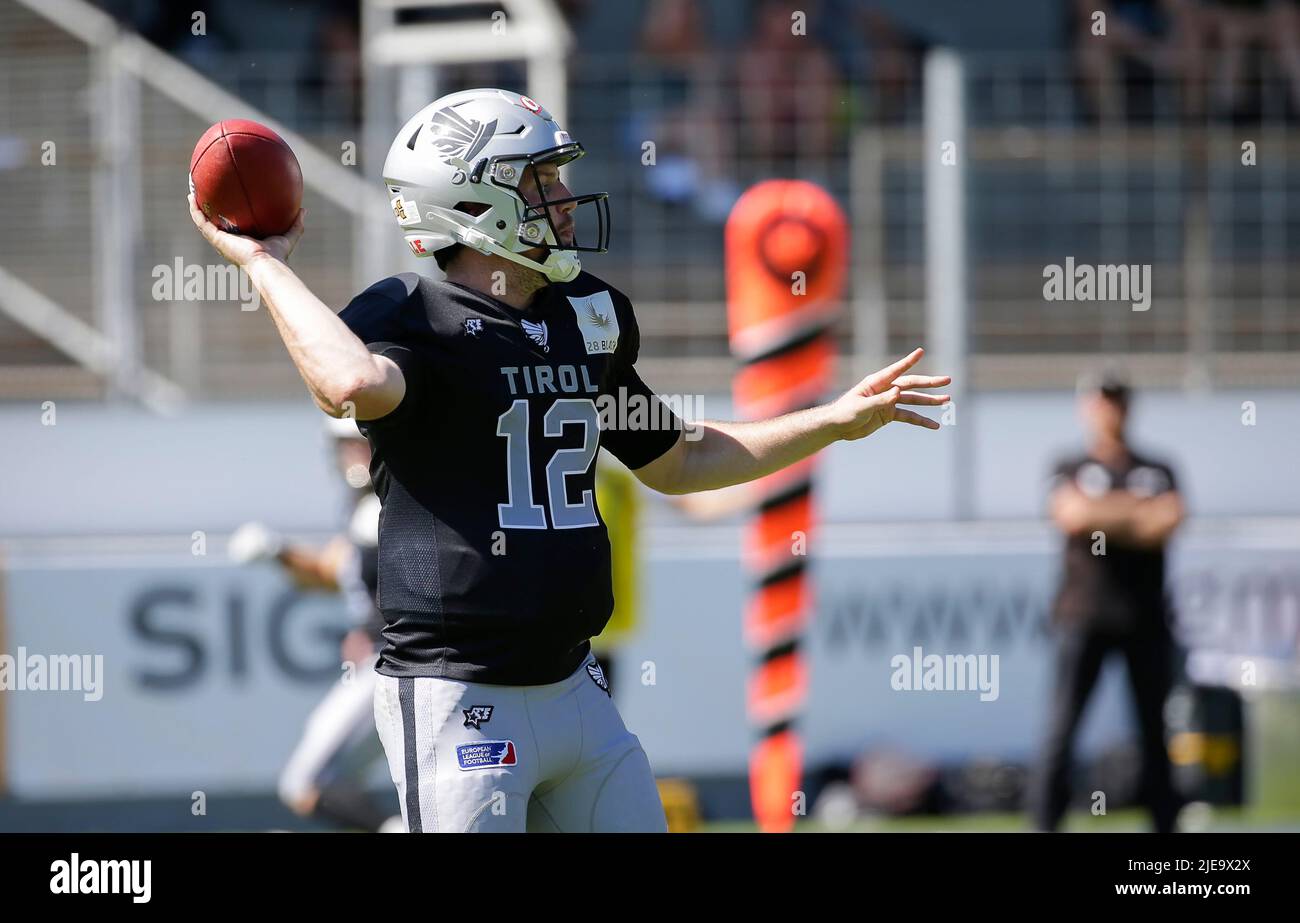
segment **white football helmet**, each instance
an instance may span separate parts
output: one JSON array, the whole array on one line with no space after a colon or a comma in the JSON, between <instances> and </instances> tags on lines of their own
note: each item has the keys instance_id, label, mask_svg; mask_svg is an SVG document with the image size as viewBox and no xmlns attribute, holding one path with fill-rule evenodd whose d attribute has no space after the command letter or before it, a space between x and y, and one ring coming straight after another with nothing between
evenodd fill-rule
<instances>
[{"instance_id":1,"label":"white football helmet","mask_svg":"<svg viewBox=\"0 0 1300 923\"><path fill-rule=\"evenodd\" d=\"M456 244L502 257L545 274L550 281L565 282L577 276L582 266L576 252L605 252L609 240L608 193L587 194L529 204L521 196L517 188L528 166L545 163L559 166L581 157L585 152L544 108L528 97L498 89L473 89L446 95L425 107L405 124L391 146L382 171L392 207L410 248L418 256L428 256ZM569 203L595 205L598 237L594 245L562 244L547 209ZM466 202L486 206L477 216L456 207ZM526 251L541 247L547 252L541 261L522 255Z\"/></svg>"}]
</instances>

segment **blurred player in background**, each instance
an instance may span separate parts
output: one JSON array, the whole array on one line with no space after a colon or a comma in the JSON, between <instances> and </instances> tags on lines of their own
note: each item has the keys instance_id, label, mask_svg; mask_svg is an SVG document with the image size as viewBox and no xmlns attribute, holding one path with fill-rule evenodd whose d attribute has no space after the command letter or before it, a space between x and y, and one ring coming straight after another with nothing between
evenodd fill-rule
<instances>
[{"instance_id":1,"label":"blurred player in background","mask_svg":"<svg viewBox=\"0 0 1300 923\"><path fill-rule=\"evenodd\" d=\"M1125 657L1141 740L1140 798L1152 815L1157 832L1172 832L1179 807L1172 784L1162 709L1171 686L1173 643L1169 624L1171 613L1165 590L1165 547L1185 514L1171 466L1132 450L1125 433L1131 392L1120 378L1108 375L1081 388L1081 409L1088 440L1085 453L1064 459L1055 468L1049 502L1051 519L1065 537L1063 575L1053 615L1059 643L1049 728L1032 809L1034 826L1046 832L1057 828L1068 806L1071 751L1079 721L1106 658L1117 651Z\"/></svg>"},{"instance_id":2,"label":"blurred player in background","mask_svg":"<svg viewBox=\"0 0 1300 923\"><path fill-rule=\"evenodd\" d=\"M377 577L379 503L369 476L370 446L351 418L327 418L326 429L335 462L349 488L346 531L319 550L290 544L258 522L247 523L233 534L229 544L229 557L242 563L273 559L280 564L301 589L339 592L344 595L352 624L341 645L341 659L349 668L310 715L302 736L281 773L278 789L281 800L299 816L323 818L344 827L376 832L402 832L401 818L379 808L364 790L365 775L383 756L373 719L374 666L384 621L375 604Z\"/></svg>"}]
</instances>

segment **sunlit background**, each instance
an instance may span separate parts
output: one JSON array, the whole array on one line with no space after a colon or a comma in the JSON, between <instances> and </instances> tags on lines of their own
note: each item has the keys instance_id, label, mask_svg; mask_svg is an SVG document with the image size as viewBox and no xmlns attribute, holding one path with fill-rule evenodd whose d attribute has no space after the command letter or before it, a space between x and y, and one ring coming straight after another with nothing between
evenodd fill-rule
<instances>
[{"instance_id":1,"label":"sunlit background","mask_svg":"<svg viewBox=\"0 0 1300 923\"><path fill-rule=\"evenodd\" d=\"M0 830L296 829L306 826L276 801L276 780L310 710L338 676L343 605L335 596L297 592L275 568L231 564L225 539L248 519L318 544L343 528L343 492L316 412L265 311L159 288L173 268L214 261L184 206L190 150L211 122L239 116L275 126L303 165L308 230L291 264L332 307L391 272L438 272L403 246L377 172L404 119L440 94L478 85L516 88L545 104L589 153L565 172L573 191L610 191L612 248L583 265L632 297L641 329L640 373L658 391L703 396L705 417L729 417L736 361L728 344L723 226L738 196L764 178L805 178L832 193L852 226L849 283L834 327L840 387L920 344L929 349L922 371L956 375L956 411L937 434L897 428L825 451L817 472L808 694L796 724L805 749L803 829L1025 829L1024 798L1043 735L1053 658L1046 622L1061 552L1043 505L1053 462L1082 445L1074 392L1082 374L1118 368L1134 383L1134 442L1175 465L1191 517L1170 551L1180 675L1165 711L1186 829L1300 829L1300 312L1291 301L1300 284L1300 22L1283 3L1252 12L1205 0L1161 19L1071 0L862 0L420 3L404 0L305 3L0 0L0 654L102 654L103 696L0 688ZM672 504L647 492L640 500L636 629L616 652L615 701L655 767L675 829L752 829L746 762L758 734L745 709L753 656L740 627L750 583L740 563L743 509ZM1145 829L1133 802L1137 756L1126 681L1117 661L1108 667L1080 735L1071 830ZM889 659L915 648L1000 655L1000 696L892 690ZM1044 269L1067 262L1151 266L1150 306L1044 299ZM370 778L376 796L397 802L382 762ZM1087 795L1108 792L1108 813L1094 816Z\"/></svg>"}]
</instances>

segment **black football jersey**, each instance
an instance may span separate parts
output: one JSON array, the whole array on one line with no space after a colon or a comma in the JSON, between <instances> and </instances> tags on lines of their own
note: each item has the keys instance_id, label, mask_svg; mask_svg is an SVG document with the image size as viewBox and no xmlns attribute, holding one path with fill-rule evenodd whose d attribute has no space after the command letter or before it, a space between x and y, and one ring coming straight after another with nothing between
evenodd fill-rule
<instances>
[{"instance_id":1,"label":"black football jersey","mask_svg":"<svg viewBox=\"0 0 1300 923\"><path fill-rule=\"evenodd\" d=\"M1164 548L1136 548L1108 541L1105 555L1094 554L1091 533L1066 538L1063 569L1053 615L1061 624L1084 625L1115 631L1164 630L1169 614L1165 586L1166 562ZM1053 470L1052 486L1071 482L1087 496L1098 497L1112 490L1126 490L1144 498L1178 490L1173 470L1169 464L1131 452L1124 461L1110 465L1086 455L1062 459Z\"/></svg>"},{"instance_id":2,"label":"black football jersey","mask_svg":"<svg viewBox=\"0 0 1300 923\"><path fill-rule=\"evenodd\" d=\"M585 272L569 283L547 285L523 312L465 286L404 272L372 286L346 306L339 316L372 351L389 357L402 369L408 390L398 407L381 419L360 423L373 448L372 477L380 499L378 602L386 623L378 672L394 676L433 676L510 686L558 682L578 668L613 610L609 543L593 490L596 455L603 447L634 470L661 456L676 442L682 424L640 379L634 367L640 339L631 304L624 295Z\"/></svg>"}]
</instances>

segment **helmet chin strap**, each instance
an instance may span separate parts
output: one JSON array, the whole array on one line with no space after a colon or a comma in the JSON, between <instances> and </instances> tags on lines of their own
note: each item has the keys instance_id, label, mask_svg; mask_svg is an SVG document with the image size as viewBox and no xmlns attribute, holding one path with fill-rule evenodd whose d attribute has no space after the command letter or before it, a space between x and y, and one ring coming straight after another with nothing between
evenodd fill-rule
<instances>
[{"instance_id":1,"label":"helmet chin strap","mask_svg":"<svg viewBox=\"0 0 1300 923\"><path fill-rule=\"evenodd\" d=\"M569 251L552 251L544 262L538 262L506 248L487 235L469 228L463 236L463 243L482 252L494 254L539 272L546 276L549 281L561 283L572 281L581 272L581 263L576 254Z\"/></svg>"}]
</instances>

